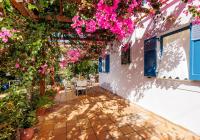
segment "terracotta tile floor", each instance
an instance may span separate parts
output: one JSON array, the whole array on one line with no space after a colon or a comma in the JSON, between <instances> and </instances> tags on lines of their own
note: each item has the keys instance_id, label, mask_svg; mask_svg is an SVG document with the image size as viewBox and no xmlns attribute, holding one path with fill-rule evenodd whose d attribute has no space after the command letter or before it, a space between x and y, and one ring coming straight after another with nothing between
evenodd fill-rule
<instances>
[{"instance_id":1,"label":"terracotta tile floor","mask_svg":"<svg viewBox=\"0 0 200 140\"><path fill-rule=\"evenodd\" d=\"M82 95L77 97L73 97L72 99L65 102L54 107L49 113L44 116L39 117L39 122L37 126L37 132L33 140L200 140L200 137L188 131L165 120L154 114L153 114L134 104L129 103L128 101L118 96L109 93L97 87L91 90L87 95Z\"/></svg>"}]
</instances>

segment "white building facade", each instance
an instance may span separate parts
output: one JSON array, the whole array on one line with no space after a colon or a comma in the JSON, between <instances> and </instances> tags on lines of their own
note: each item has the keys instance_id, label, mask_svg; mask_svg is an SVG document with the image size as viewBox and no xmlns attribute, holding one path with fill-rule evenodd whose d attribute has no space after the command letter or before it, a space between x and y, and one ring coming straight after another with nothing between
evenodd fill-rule
<instances>
[{"instance_id":1,"label":"white building facade","mask_svg":"<svg viewBox=\"0 0 200 140\"><path fill-rule=\"evenodd\" d=\"M128 38L125 42L130 43L130 62L122 63L121 52L121 48L122 44L118 42L113 43L108 52L109 57L105 59L110 61L104 62L100 57L100 67L105 67L100 70L99 77L100 86L130 101L135 103L148 110L172 122L192 131L200 136L200 55L200 27L191 25L192 18L191 15L186 16L184 13L188 5L183 3L179 0L169 0L162 8L162 14L158 16L156 20L151 17L145 17L141 22L141 26L136 28L129 40Z\"/></svg>"}]
</instances>

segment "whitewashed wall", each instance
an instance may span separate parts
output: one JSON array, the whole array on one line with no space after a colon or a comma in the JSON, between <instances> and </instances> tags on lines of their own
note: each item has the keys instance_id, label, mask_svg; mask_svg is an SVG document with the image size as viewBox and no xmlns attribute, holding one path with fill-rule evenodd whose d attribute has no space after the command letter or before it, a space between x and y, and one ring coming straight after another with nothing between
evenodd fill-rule
<instances>
[{"instance_id":1,"label":"whitewashed wall","mask_svg":"<svg viewBox=\"0 0 200 140\"><path fill-rule=\"evenodd\" d=\"M121 59L119 49L120 44L115 42L115 51L111 51L111 60L110 73L100 73L99 82L100 80L100 86L113 92L163 117L167 119L172 122L182 126L200 135L200 81L179 80L167 79L163 79L160 77L154 78L150 78L144 77L144 67L143 52L144 40L148 38L153 36L162 34L170 30L173 30L182 26L186 26L186 24L190 23L191 17L183 15L183 10L185 9L186 5L180 2L179 0L168 1L168 5L163 7L163 12L165 16L174 15L176 19L171 18L171 21L165 21L155 24L151 18L149 17L143 20L143 27L137 27L131 38L132 45L131 50L131 57L132 63L129 65L121 65ZM173 63L175 69L180 63L184 63L185 71L186 73L189 70L188 59L179 59L171 62L167 61L166 65ZM183 50L177 54L177 49L172 50L170 53L171 56L178 55L183 56L179 53L184 53L184 58L189 58L188 54L189 46L185 47L185 45ZM178 72L179 68L175 71ZM188 74L183 73L187 76Z\"/></svg>"}]
</instances>

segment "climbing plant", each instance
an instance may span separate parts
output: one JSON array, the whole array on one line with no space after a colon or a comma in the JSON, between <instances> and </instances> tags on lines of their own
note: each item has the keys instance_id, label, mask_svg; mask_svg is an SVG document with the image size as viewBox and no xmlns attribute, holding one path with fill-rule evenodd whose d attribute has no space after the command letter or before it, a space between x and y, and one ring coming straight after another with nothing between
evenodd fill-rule
<instances>
[{"instance_id":1,"label":"climbing plant","mask_svg":"<svg viewBox=\"0 0 200 140\"><path fill-rule=\"evenodd\" d=\"M6 72L21 78L24 83L29 87L35 84L35 82L40 81L41 85L44 85L44 79L47 74L52 75L59 69L89 58L97 58L99 53L101 53L103 48L105 50L106 43L97 44L85 42L81 42L82 39L92 38L96 36L104 38L116 39L121 40L129 36L134 31L142 17L149 16L154 16L162 11L159 9L168 1L164 0L84 0L80 2L68 0L67 1L51 0L26 0L23 4L26 9L28 9L29 15L35 15L33 16L23 16L22 13L15 8L13 3L9 0L1 0L0 3L0 54L0 71ZM185 13L191 13L194 18L194 23L200 23L200 15L199 2L195 3L195 0L180 0L184 3L189 3ZM56 16L64 17L68 17L71 21L64 22L59 22ZM63 49L61 49L61 40L67 40L68 43L64 43ZM70 36L74 36L76 32L80 38L76 36L75 40L70 40ZM62 33L60 37L55 37L56 33ZM61 61L61 56L65 57ZM145 1L147 6L144 7ZM54 80L53 75L51 79ZM46 18L50 16L52 18ZM63 34L63 31L67 32Z\"/></svg>"}]
</instances>

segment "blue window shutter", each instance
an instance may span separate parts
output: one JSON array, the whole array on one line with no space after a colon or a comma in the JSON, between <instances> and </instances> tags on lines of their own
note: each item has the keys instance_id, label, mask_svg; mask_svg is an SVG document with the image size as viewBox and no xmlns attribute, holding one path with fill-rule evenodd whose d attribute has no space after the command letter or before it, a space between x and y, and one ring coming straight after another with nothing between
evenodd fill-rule
<instances>
[{"instance_id":1,"label":"blue window shutter","mask_svg":"<svg viewBox=\"0 0 200 140\"><path fill-rule=\"evenodd\" d=\"M110 71L110 55L106 55L106 73L109 73Z\"/></svg>"},{"instance_id":2,"label":"blue window shutter","mask_svg":"<svg viewBox=\"0 0 200 140\"><path fill-rule=\"evenodd\" d=\"M200 40L191 40L190 51L190 80L200 80Z\"/></svg>"},{"instance_id":3,"label":"blue window shutter","mask_svg":"<svg viewBox=\"0 0 200 140\"><path fill-rule=\"evenodd\" d=\"M99 72L102 72L102 57L99 57L99 65L98 66Z\"/></svg>"},{"instance_id":4,"label":"blue window shutter","mask_svg":"<svg viewBox=\"0 0 200 140\"><path fill-rule=\"evenodd\" d=\"M155 37L151 38L147 40L144 41L144 76L149 76L154 77L156 76L157 60L157 50L156 52L157 44L157 39L158 38Z\"/></svg>"}]
</instances>

